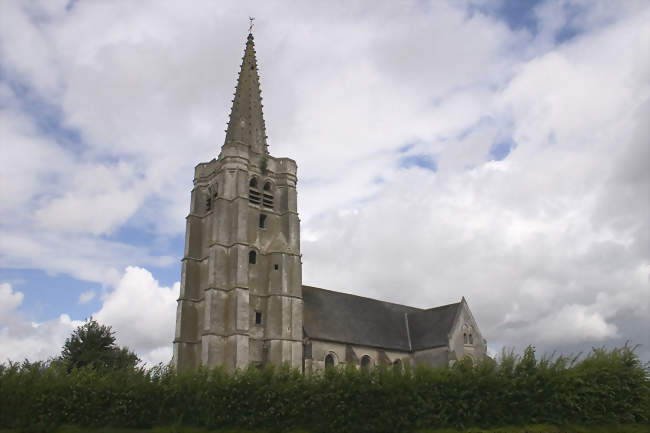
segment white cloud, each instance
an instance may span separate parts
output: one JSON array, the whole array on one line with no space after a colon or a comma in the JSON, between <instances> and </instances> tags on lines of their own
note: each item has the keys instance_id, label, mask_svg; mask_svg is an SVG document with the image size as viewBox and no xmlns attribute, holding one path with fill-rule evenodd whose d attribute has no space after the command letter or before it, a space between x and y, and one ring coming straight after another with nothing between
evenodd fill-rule
<instances>
[{"instance_id":1,"label":"white cloud","mask_svg":"<svg viewBox=\"0 0 650 433\"><path fill-rule=\"evenodd\" d=\"M97 164L78 167L74 176L73 192L60 197L53 197L39 209L35 212L35 217L40 227L68 232L84 232L96 235L105 234L120 226L130 218L136 211L141 201L140 195L137 186L131 184L134 176L132 168L122 163L113 167Z\"/></svg>"},{"instance_id":2,"label":"white cloud","mask_svg":"<svg viewBox=\"0 0 650 433\"><path fill-rule=\"evenodd\" d=\"M6 283L0 283L0 325L8 322L11 314L22 304L24 295L20 292L13 292L12 284Z\"/></svg>"},{"instance_id":3,"label":"white cloud","mask_svg":"<svg viewBox=\"0 0 650 433\"><path fill-rule=\"evenodd\" d=\"M0 257L0 266L10 268L30 268L43 269L53 272L61 272L81 280L97 282L107 286L112 286L116 284L121 274L118 270L132 263L160 266L165 266L175 262L174 258L167 256L158 256L151 253L152 247L146 248L84 235L75 234L40 232L39 236L35 236L33 231L16 228L12 230L0 228L0 244L5 254Z\"/></svg>"},{"instance_id":4,"label":"white cloud","mask_svg":"<svg viewBox=\"0 0 650 433\"><path fill-rule=\"evenodd\" d=\"M130 347L148 366L161 362L166 363L171 360L175 323L176 301L179 291L179 282L170 287L162 287L145 268L128 267L120 277L115 289L102 297L102 307L91 316L100 323L110 326L115 333L117 345ZM76 327L80 326L84 321L71 320L69 314L61 314L58 318L41 322L34 322L26 319L19 310L23 297L22 292L14 292L10 284L3 282L0 286L0 361L43 360L59 355L65 341ZM87 302L96 295L92 290L81 294L79 302Z\"/></svg>"},{"instance_id":5,"label":"white cloud","mask_svg":"<svg viewBox=\"0 0 650 433\"><path fill-rule=\"evenodd\" d=\"M600 313L594 312L589 312L585 306L575 305L566 305L558 313L547 316L539 323L535 332L530 337L535 338L544 343L559 344L568 342L573 343L581 341L601 341L605 339L619 337L616 325L607 322Z\"/></svg>"},{"instance_id":6,"label":"white cloud","mask_svg":"<svg viewBox=\"0 0 650 433\"><path fill-rule=\"evenodd\" d=\"M24 209L29 209L38 205L38 197L44 194L52 193L53 181L62 173L72 169L73 163L70 156L50 140L38 133L33 121L24 113L19 110L5 108L0 104L0 169L0 214L5 222L10 220L18 211L21 216L27 214ZM14 96L5 83L0 82L0 102L7 102L12 105L16 104Z\"/></svg>"},{"instance_id":7,"label":"white cloud","mask_svg":"<svg viewBox=\"0 0 650 433\"><path fill-rule=\"evenodd\" d=\"M80 326L84 322L71 320L68 315L62 314L56 319L38 323L23 321L10 324L0 329L1 363L8 360L19 361L26 359L31 361L44 360L59 355L65 341L76 327Z\"/></svg>"},{"instance_id":8,"label":"white cloud","mask_svg":"<svg viewBox=\"0 0 650 433\"><path fill-rule=\"evenodd\" d=\"M179 282L170 287L162 287L147 269L135 267L128 267L113 291L104 296L102 308L92 316L101 323L112 326L116 333L118 344L124 345L137 352L142 359L150 363L162 362L166 363L171 360L171 350L175 327L176 300L180 291Z\"/></svg>"},{"instance_id":9,"label":"white cloud","mask_svg":"<svg viewBox=\"0 0 650 433\"><path fill-rule=\"evenodd\" d=\"M18 309L21 305L24 297L22 292L14 292L10 283L0 283L0 364L8 360L17 361L28 359L32 361L39 360L44 360L58 355L66 338L70 335L73 329L83 322L71 320L67 314L61 314L58 318L40 323L30 321L25 319Z\"/></svg>"},{"instance_id":10,"label":"white cloud","mask_svg":"<svg viewBox=\"0 0 650 433\"><path fill-rule=\"evenodd\" d=\"M93 299L94 299L96 294L93 290L89 290L80 294L78 302L79 304L83 304L87 303Z\"/></svg>"},{"instance_id":11,"label":"white cloud","mask_svg":"<svg viewBox=\"0 0 650 433\"><path fill-rule=\"evenodd\" d=\"M69 148L39 130L36 120L23 110L6 84L0 81L0 252L0 266L12 268L33 268L55 273L64 272L76 278L113 285L117 270L133 263L144 265L168 265L176 259L154 253L151 247L138 247L96 235L108 234L126 222L140 207L143 193L142 182L129 163L119 162L115 164L80 162Z\"/></svg>"}]
</instances>

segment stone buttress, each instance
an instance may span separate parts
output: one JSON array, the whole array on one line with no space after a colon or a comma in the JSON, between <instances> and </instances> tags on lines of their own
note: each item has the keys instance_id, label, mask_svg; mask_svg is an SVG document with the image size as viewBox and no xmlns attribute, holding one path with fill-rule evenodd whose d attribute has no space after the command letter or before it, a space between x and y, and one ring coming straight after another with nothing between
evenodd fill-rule
<instances>
[{"instance_id":1,"label":"stone buttress","mask_svg":"<svg viewBox=\"0 0 650 433\"><path fill-rule=\"evenodd\" d=\"M299 218L297 213L296 162L288 158L277 158L269 156L253 37L249 33L224 143L217 159L196 166L186 231L185 251L182 263L181 289L178 301L173 361L178 370L193 370L202 365L209 367L223 366L230 371L252 364L287 364L300 369L302 363L303 313Z\"/></svg>"}]
</instances>

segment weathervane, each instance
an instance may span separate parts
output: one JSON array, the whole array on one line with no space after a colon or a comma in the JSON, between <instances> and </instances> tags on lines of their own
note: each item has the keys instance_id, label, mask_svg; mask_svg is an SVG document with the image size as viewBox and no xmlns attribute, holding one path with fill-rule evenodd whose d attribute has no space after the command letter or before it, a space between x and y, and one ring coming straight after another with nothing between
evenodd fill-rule
<instances>
[{"instance_id":1,"label":"weathervane","mask_svg":"<svg viewBox=\"0 0 650 433\"><path fill-rule=\"evenodd\" d=\"M249 17L250 22L249 29L249 33L252 33L253 26L253 22L255 19L255 17Z\"/></svg>"}]
</instances>

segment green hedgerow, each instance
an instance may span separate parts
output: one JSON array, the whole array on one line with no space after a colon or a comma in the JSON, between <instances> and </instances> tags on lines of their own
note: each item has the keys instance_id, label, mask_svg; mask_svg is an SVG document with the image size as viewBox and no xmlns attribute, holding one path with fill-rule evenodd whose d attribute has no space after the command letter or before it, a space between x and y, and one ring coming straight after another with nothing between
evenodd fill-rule
<instances>
[{"instance_id":1,"label":"green hedgerow","mask_svg":"<svg viewBox=\"0 0 650 433\"><path fill-rule=\"evenodd\" d=\"M383 365L369 371L344 366L308 376L289 368L249 368L229 375L221 369L204 369L191 373L177 373L171 367L98 369L90 365L70 370L61 361L0 364L0 429L22 429L32 431L53 431L64 425L123 428L150 428L154 426L185 426L208 429L235 429L269 431L305 430L315 432L395 432L476 426L487 429L497 426L542 424L565 425L648 424L650 417L650 378L648 365L643 365L632 348L627 346L611 350L596 349L582 358L551 357L538 359L532 346L520 356L505 351L497 361L487 358L474 365L467 359L445 368L418 367L397 371Z\"/></svg>"}]
</instances>

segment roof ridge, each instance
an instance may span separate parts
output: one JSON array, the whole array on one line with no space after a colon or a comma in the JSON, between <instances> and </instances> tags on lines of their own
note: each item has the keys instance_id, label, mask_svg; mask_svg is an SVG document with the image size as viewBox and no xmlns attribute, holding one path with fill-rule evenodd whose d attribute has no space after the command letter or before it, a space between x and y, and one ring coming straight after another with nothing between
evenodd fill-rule
<instances>
[{"instance_id":1,"label":"roof ridge","mask_svg":"<svg viewBox=\"0 0 650 433\"><path fill-rule=\"evenodd\" d=\"M416 310L417 313L431 311L436 309L440 309L452 306L459 306L463 301L455 302L439 306L427 308L414 307L409 305L392 302L370 297L358 295L346 292L338 291L334 290L326 289L319 287L308 285L303 284L302 287L307 287L328 292L365 299L381 302L393 305L410 308Z\"/></svg>"},{"instance_id":2,"label":"roof ridge","mask_svg":"<svg viewBox=\"0 0 650 433\"><path fill-rule=\"evenodd\" d=\"M431 311L433 310L445 308L453 306L457 306L461 304L462 302L463 301L458 301L460 302L451 303L439 306L429 308L425 309L419 309L423 312Z\"/></svg>"},{"instance_id":3,"label":"roof ridge","mask_svg":"<svg viewBox=\"0 0 650 433\"><path fill-rule=\"evenodd\" d=\"M380 299L372 298L366 296L362 296L345 292L338 291L312 286L306 285L302 285L303 288L306 287L324 291L337 294L354 297L383 303L397 306L402 307L410 308L418 311L416 312L427 311L421 308L403 304L399 304L394 302L386 301Z\"/></svg>"}]
</instances>

